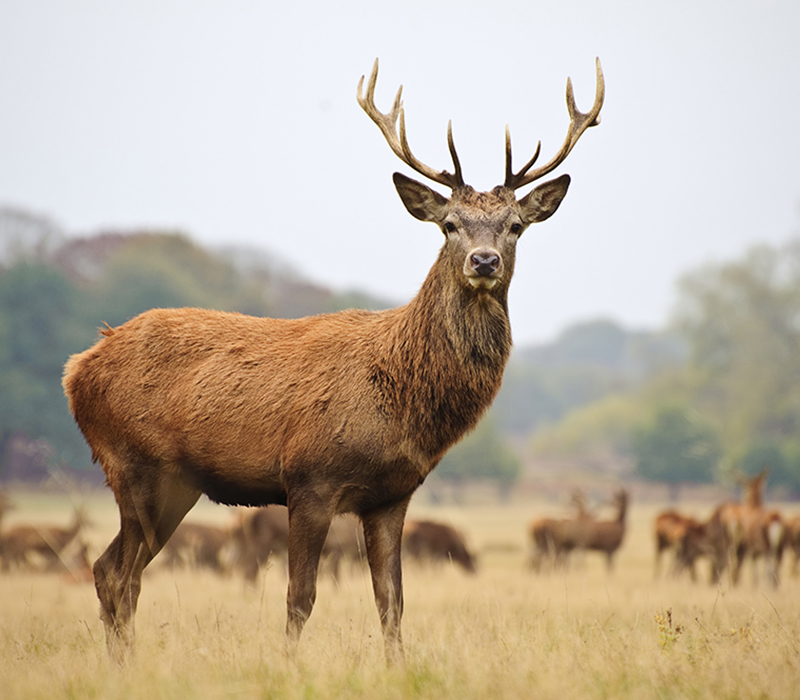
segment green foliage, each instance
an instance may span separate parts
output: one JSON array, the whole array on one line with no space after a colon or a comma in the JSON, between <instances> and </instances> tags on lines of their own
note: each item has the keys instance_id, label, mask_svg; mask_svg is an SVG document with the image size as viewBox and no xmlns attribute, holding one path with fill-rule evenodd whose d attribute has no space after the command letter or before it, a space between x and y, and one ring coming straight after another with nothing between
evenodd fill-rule
<instances>
[{"instance_id":1,"label":"green foliage","mask_svg":"<svg viewBox=\"0 0 800 700\"><path fill-rule=\"evenodd\" d=\"M738 260L704 266L681 277L673 326L689 349L686 363L671 361L680 357L679 346L670 345L669 336L641 338L638 347L649 358L638 365L650 370L625 372L617 391L587 405L568 411L554 427L538 429L533 445L535 454L585 457L604 452L614 454L619 462L632 452L642 476L674 483L686 480L706 481L714 476L725 478L739 471L755 473L765 466L770 467L770 483L800 492L800 276L800 240L778 247L759 245ZM609 364L636 356L633 342L624 347L614 329L601 323L562 335L560 354L551 346L543 355L555 372L565 365L555 357ZM584 351L577 347L580 341L590 344Z\"/></svg>"},{"instance_id":2,"label":"green foliage","mask_svg":"<svg viewBox=\"0 0 800 700\"><path fill-rule=\"evenodd\" d=\"M738 469L745 474L757 474L763 469L768 469L770 485L784 487L796 493L800 492L800 444L793 440L781 441L773 439L763 439L750 444L738 461Z\"/></svg>"},{"instance_id":3,"label":"green foliage","mask_svg":"<svg viewBox=\"0 0 800 700\"><path fill-rule=\"evenodd\" d=\"M60 383L62 365L68 354L80 349L82 329L74 320L83 301L82 296L59 271L42 265L22 263L0 274L0 446L15 433L21 433L35 439L45 435L57 454L56 461L68 456L86 457L87 453L84 443L67 411Z\"/></svg>"},{"instance_id":4,"label":"green foliage","mask_svg":"<svg viewBox=\"0 0 800 700\"><path fill-rule=\"evenodd\" d=\"M680 297L676 312L676 325L685 335L691 347L692 365L704 380L692 397L693 403L705 414L714 417L723 447L723 465L726 471L742 469L742 460L750 462L770 446L775 459L782 454L785 464L800 431L800 244L795 241L779 247L758 246L750 250L741 260L703 267L683 277L679 286ZM779 466L771 481L782 480L800 488L800 473L788 466Z\"/></svg>"},{"instance_id":5,"label":"green foliage","mask_svg":"<svg viewBox=\"0 0 800 700\"><path fill-rule=\"evenodd\" d=\"M659 409L652 421L637 428L633 434L632 448L639 474L645 478L669 483L688 482L712 482L720 453L719 441L713 428L685 406L672 406Z\"/></svg>"},{"instance_id":6,"label":"green foliage","mask_svg":"<svg viewBox=\"0 0 800 700\"><path fill-rule=\"evenodd\" d=\"M450 450L441 461L436 471L437 478L453 481L461 481L469 479L488 479L503 484L513 483L518 477L521 469L521 460L502 438L498 429L491 416L487 416L479 424L476 429Z\"/></svg>"},{"instance_id":7,"label":"green foliage","mask_svg":"<svg viewBox=\"0 0 800 700\"><path fill-rule=\"evenodd\" d=\"M544 428L534 435L531 444L532 453L537 456L570 456L582 459L612 455L625 459L630 452L630 441L632 432L641 418L642 407L638 398L630 394L616 394L583 406L568 413L563 420L552 426Z\"/></svg>"},{"instance_id":8,"label":"green foliage","mask_svg":"<svg viewBox=\"0 0 800 700\"><path fill-rule=\"evenodd\" d=\"M683 343L674 334L631 332L610 321L600 320L577 324L568 328L552 343L521 349L513 354L506 371L503 386L493 406L493 411L503 432L518 435L527 435L558 421L573 410L636 387L644 379L683 363L686 353Z\"/></svg>"}]
</instances>

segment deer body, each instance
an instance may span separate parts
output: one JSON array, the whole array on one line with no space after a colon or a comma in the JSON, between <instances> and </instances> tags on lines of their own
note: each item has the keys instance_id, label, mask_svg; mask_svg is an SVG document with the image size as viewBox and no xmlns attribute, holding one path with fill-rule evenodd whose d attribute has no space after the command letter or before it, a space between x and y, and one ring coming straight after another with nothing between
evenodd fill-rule
<instances>
[{"instance_id":1,"label":"deer body","mask_svg":"<svg viewBox=\"0 0 800 700\"><path fill-rule=\"evenodd\" d=\"M315 600L319 560L333 516L350 511L360 516L388 658L402 659L400 624L402 593L400 552L403 523L409 499L451 445L475 425L498 391L511 345L507 298L518 239L527 226L552 216L567 192L568 175L542 184L517 201L513 191L558 166L586 128L596 122L602 102L602 74L598 65L598 93L591 113L577 112L568 83L569 133L560 153L546 165L529 172L535 158L514 175L508 136L506 184L479 193L464 183L450 135L456 174L438 173L416 161L408 148L399 97L388 116L376 111L373 100L377 62L365 96L357 99L403 161L422 174L453 189L450 199L396 172L393 180L404 205L415 218L435 223L445 235L444 246L416 297L404 307L380 312L348 311L293 320L259 318L198 309L159 309L148 311L115 329L107 328L95 346L69 359L63 381L72 412L105 473L120 509L121 531L93 567L110 654L122 661L133 638L133 619L143 571L202 493L221 503L243 505L286 504L289 516L287 620L289 647L294 647ZM399 139L394 123L401 117Z\"/></svg>"}]
</instances>

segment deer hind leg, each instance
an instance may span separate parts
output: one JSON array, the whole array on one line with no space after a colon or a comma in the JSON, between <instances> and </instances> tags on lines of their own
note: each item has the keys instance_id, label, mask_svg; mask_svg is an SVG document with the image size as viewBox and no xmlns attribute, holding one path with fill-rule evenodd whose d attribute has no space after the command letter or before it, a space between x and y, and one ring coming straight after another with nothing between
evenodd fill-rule
<instances>
[{"instance_id":1,"label":"deer hind leg","mask_svg":"<svg viewBox=\"0 0 800 700\"><path fill-rule=\"evenodd\" d=\"M402 530L409 499L404 500L391 506L362 516L367 556L370 568L376 604L381 622L387 660L390 664L404 662L404 653L401 631L401 621L403 610L403 601L401 555Z\"/></svg>"},{"instance_id":2,"label":"deer hind leg","mask_svg":"<svg viewBox=\"0 0 800 700\"><path fill-rule=\"evenodd\" d=\"M138 479L132 484L123 484L114 489L120 513L120 530L108 547L95 563L93 569L96 590L101 606L100 616L105 626L107 647L110 657L119 664L123 664L134 642L134 627L133 620L141 588L141 579L144 569L161 549L185 515L198 500L200 492L175 479L160 478L158 474L154 479Z\"/></svg>"}]
</instances>

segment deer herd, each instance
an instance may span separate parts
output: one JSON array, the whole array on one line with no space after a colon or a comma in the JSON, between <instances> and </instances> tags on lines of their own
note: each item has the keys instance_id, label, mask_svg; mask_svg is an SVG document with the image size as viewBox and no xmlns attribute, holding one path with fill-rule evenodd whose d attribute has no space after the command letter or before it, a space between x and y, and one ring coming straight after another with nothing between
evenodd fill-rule
<instances>
[{"instance_id":1,"label":"deer herd","mask_svg":"<svg viewBox=\"0 0 800 700\"><path fill-rule=\"evenodd\" d=\"M350 310L299 319L269 319L201 309L151 309L115 328L106 326L94 346L68 359L62 380L69 408L104 473L119 510L119 532L91 567L110 656L123 664L134 643L134 620L144 570L160 552L164 565L202 567L221 573L237 571L251 581L267 563L285 557L287 578L286 651L293 652L314 605L318 573L327 569L336 577L345 562L367 562L389 662L403 660L401 621L403 607L401 555L431 561L449 561L472 574L477 566L460 533L443 522L405 520L410 499L452 445L475 426L497 395L511 347L508 296L519 238L529 226L551 218L566 195L571 179L565 174L540 184L518 199L515 193L561 166L587 128L599 124L605 93L604 76L597 60L595 101L588 113L577 110L570 79L565 92L570 123L562 146L548 162L535 168L540 149L515 173L509 132L505 131L505 181L487 192L478 192L465 182L449 124L446 136L454 172L432 168L414 157L409 146L400 88L387 114L376 108L377 60L368 81L359 81L356 101L378 127L393 153L412 170L451 191L449 197L398 172L392 178L403 205L416 220L433 223L443 236L443 247L414 299L402 307L378 312ZM728 570L735 582L745 558L769 560L775 583L782 542L797 549L797 527L762 508L760 483L752 485L745 502L721 506L708 523L698 523L672 512L657 520L658 553L674 550L674 570L693 570L697 557L709 556L716 581ZM610 570L625 535L629 496L623 489L614 496L612 517L598 518L576 497L576 517L538 519L529 527L533 567L565 566L572 553L601 552ZM89 524L81 511L67 528L21 525L0 529L0 555L3 570L40 565L47 570L63 566L70 546L87 560L81 534ZM203 494L219 504L250 507L225 528L182 521Z\"/></svg>"},{"instance_id":2,"label":"deer herd","mask_svg":"<svg viewBox=\"0 0 800 700\"><path fill-rule=\"evenodd\" d=\"M185 521L179 526L164 547L160 557L162 567L169 570L186 569L204 569L222 575L240 574L245 581L254 582L260 573L280 560L285 560L289 545L289 515L286 506L275 506L238 510L226 525ZM84 573L89 569L87 553L91 547L85 533L93 526L82 508L76 508L71 523L64 527L47 524L20 523L7 528L2 523L5 512L15 509L11 496L0 490L0 569L4 572L61 572L67 581L82 582L88 580ZM476 570L476 557L469 549L463 534L450 525L439 521L406 519L402 537L404 556L423 565L435 565L450 562L472 575ZM359 520L352 515L345 514L334 518L328 531L321 555L322 564L335 580L339 577L341 564L363 565L367 564L364 532Z\"/></svg>"},{"instance_id":3,"label":"deer herd","mask_svg":"<svg viewBox=\"0 0 800 700\"><path fill-rule=\"evenodd\" d=\"M705 522L670 508L657 514L653 522L655 578L688 576L693 582L698 580L697 563L706 559L710 584L739 584L744 563L751 562L753 584L757 584L761 568L769 585L778 586L784 553L791 555L790 574L800 576L800 516L784 517L775 509L763 506L766 470L752 478L737 477L742 489L742 500L725 502L717 506ZM284 505L257 508L238 508L224 525L191 521L181 523L163 548L160 558L162 570L205 570L224 576L237 575L252 584L264 570L276 565L286 571L289 545L289 512ZM526 534L529 546L528 565L534 571L543 573L567 568L571 557L582 557L596 551L604 560L609 574L614 570L614 558L626 538L629 491L620 488L609 498L606 517L598 517L581 489L571 492L572 517L537 517L531 521ZM12 497L0 490L0 572L59 572L66 582L85 582L93 580L88 554L91 548L85 534L93 525L82 507L75 508L70 522L62 526L21 522L4 527L4 514L16 509ZM445 522L406 518L402 536L403 559L423 565L449 564L468 574L476 574L478 558L462 532ZM333 518L321 551L320 570L338 581L343 564L362 568L368 564L364 531L359 519L349 513ZM664 556L671 558L665 572Z\"/></svg>"}]
</instances>

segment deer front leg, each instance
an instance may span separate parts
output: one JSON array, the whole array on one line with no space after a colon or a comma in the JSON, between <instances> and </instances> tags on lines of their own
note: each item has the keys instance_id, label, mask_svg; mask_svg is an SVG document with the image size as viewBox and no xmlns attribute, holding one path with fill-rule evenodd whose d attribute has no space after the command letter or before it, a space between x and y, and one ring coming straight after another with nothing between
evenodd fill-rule
<instances>
[{"instance_id":1,"label":"deer front leg","mask_svg":"<svg viewBox=\"0 0 800 700\"><path fill-rule=\"evenodd\" d=\"M376 604L380 617L384 639L387 661L391 664L404 662L404 652L401 631L401 620L403 609L401 554L402 531L406 512L410 497L389 507L362 516L367 556L370 568Z\"/></svg>"},{"instance_id":2,"label":"deer front leg","mask_svg":"<svg viewBox=\"0 0 800 700\"><path fill-rule=\"evenodd\" d=\"M299 498L289 504L288 576L286 638L288 655L294 655L303 628L312 611L316 596L316 584L319 561L332 518L332 512L316 499Z\"/></svg>"}]
</instances>

